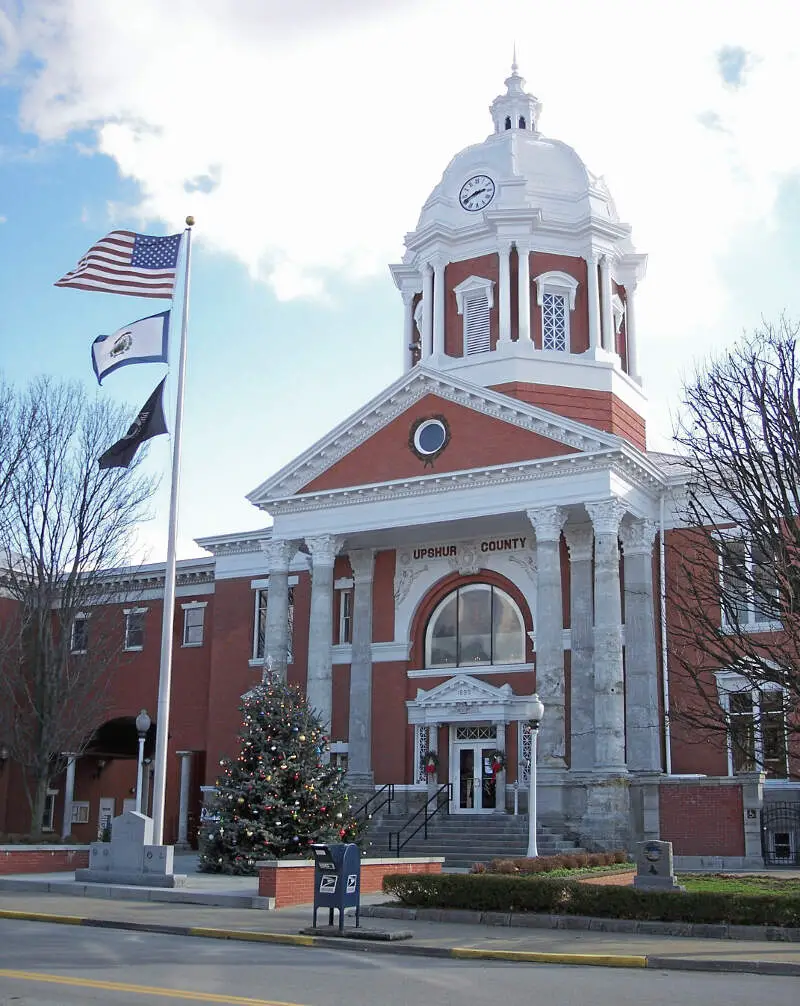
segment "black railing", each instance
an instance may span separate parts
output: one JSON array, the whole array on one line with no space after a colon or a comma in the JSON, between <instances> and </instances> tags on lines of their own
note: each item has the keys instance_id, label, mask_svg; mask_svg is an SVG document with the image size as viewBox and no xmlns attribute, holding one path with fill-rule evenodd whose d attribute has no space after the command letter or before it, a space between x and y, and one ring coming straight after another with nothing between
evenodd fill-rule
<instances>
[{"instance_id":1,"label":"black railing","mask_svg":"<svg viewBox=\"0 0 800 1006\"><path fill-rule=\"evenodd\" d=\"M428 839L428 824L431 819L444 808L448 807L452 797L452 784L448 782L442 784L418 811L414 814L395 832L389 833L389 851L395 851L398 858L402 849L419 831L424 829L424 839ZM405 836L400 838L421 816L422 820Z\"/></svg>"},{"instance_id":2,"label":"black railing","mask_svg":"<svg viewBox=\"0 0 800 1006\"><path fill-rule=\"evenodd\" d=\"M361 805L353 811L353 815L357 818L363 817L364 821L367 821L386 805L387 813L391 815L391 806L395 796L395 786L392 782L384 785L371 796Z\"/></svg>"}]
</instances>

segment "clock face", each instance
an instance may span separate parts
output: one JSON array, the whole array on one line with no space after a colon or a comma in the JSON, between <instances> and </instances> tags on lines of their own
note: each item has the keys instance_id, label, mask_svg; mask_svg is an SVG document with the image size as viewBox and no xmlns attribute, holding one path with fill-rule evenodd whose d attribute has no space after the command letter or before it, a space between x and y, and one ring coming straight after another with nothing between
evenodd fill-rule
<instances>
[{"instance_id":1,"label":"clock face","mask_svg":"<svg viewBox=\"0 0 800 1006\"><path fill-rule=\"evenodd\" d=\"M495 192L495 184L489 176L482 174L474 176L465 182L460 191L459 200L462 207L469 212L476 212L485 208L493 199Z\"/></svg>"}]
</instances>

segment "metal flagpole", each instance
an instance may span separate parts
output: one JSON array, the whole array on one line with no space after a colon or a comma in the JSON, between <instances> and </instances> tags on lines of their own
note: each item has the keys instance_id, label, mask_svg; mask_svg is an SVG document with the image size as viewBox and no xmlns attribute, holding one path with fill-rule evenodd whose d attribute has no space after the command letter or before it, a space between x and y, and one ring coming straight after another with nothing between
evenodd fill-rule
<instances>
[{"instance_id":1,"label":"metal flagpole","mask_svg":"<svg viewBox=\"0 0 800 1006\"><path fill-rule=\"evenodd\" d=\"M170 705L173 626L176 578L176 547L179 493L183 406L187 349L187 334L189 303L191 246L191 229L195 222L193 217L186 216L185 276L183 296L182 324L179 357L172 464L167 553L163 607L158 699L156 721L157 727L154 772L153 815L153 844L160 845L163 841Z\"/></svg>"}]
</instances>

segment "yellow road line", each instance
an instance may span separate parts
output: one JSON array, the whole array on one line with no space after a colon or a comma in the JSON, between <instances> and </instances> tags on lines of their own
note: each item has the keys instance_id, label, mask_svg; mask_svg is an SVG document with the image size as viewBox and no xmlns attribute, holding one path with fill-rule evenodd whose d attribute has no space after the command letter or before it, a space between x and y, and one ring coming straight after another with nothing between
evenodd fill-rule
<instances>
[{"instance_id":1,"label":"yellow road line","mask_svg":"<svg viewBox=\"0 0 800 1006\"><path fill-rule=\"evenodd\" d=\"M647 963L646 957L637 955L633 956L619 955L586 954L554 953L455 947L451 951L452 957L464 959L492 959L509 961L574 965L592 965L616 967L645 968Z\"/></svg>"},{"instance_id":2,"label":"yellow road line","mask_svg":"<svg viewBox=\"0 0 800 1006\"><path fill-rule=\"evenodd\" d=\"M10 919L23 920L58 923L72 925L81 925L85 922L84 918L72 916L10 910L0 910L0 919Z\"/></svg>"},{"instance_id":3,"label":"yellow road line","mask_svg":"<svg viewBox=\"0 0 800 1006\"><path fill-rule=\"evenodd\" d=\"M301 1004L259 999L222 994L147 986L74 977L5 969L0 969L0 978L5 978L86 988L135 993L143 995L157 996L200 1002L231 1004L235 1006L301 1006Z\"/></svg>"},{"instance_id":4,"label":"yellow road line","mask_svg":"<svg viewBox=\"0 0 800 1006\"><path fill-rule=\"evenodd\" d=\"M230 930L199 927L192 927L187 930L187 934L191 936L242 941L273 943L300 946L315 946L315 940L313 936L296 935L279 933L267 933L243 930Z\"/></svg>"}]
</instances>

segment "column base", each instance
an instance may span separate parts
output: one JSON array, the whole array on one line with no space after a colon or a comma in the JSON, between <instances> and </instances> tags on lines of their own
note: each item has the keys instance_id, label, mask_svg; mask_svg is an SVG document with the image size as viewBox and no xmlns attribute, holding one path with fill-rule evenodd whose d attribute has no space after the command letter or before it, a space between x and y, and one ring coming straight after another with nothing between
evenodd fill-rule
<instances>
[{"instance_id":1,"label":"column base","mask_svg":"<svg viewBox=\"0 0 800 1006\"><path fill-rule=\"evenodd\" d=\"M626 774L603 775L597 772L585 780L585 803L579 826L580 842L588 848L599 848L607 851L630 848L631 840L631 817L630 782Z\"/></svg>"}]
</instances>

